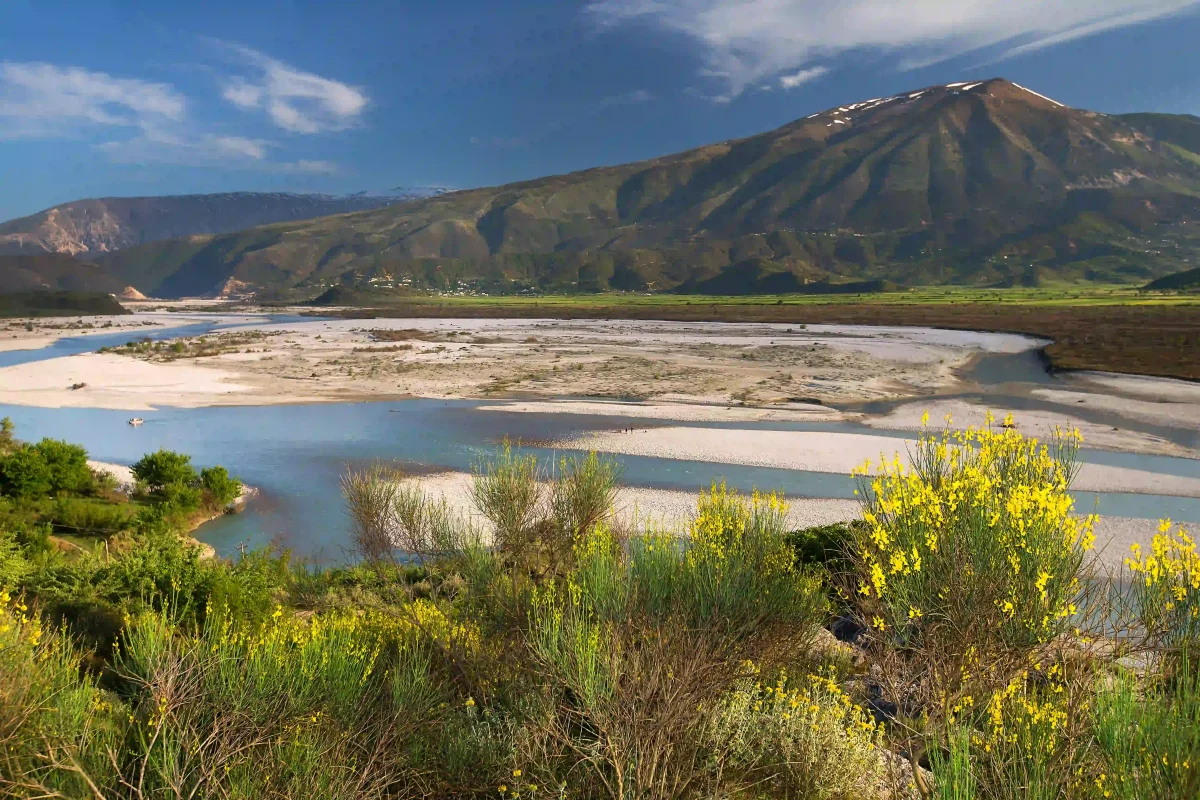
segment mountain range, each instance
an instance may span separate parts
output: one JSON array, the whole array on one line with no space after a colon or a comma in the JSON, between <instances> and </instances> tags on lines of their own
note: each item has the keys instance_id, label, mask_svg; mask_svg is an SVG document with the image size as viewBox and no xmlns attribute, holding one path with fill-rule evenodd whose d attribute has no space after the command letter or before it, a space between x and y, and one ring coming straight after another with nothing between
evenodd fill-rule
<instances>
[{"instance_id":1,"label":"mountain range","mask_svg":"<svg viewBox=\"0 0 1200 800\"><path fill-rule=\"evenodd\" d=\"M1138 283L1195 266L1200 238L1200 117L1148 113L1116 115L1073 109L1002 78L932 87L840 106L749 138L727 141L669 156L495 187L449 192L335 216L254 226L247 216L236 232L194 232L175 239L109 247L94 260L119 282L160 297L242 292L265 297L314 296L333 286L396 286L440 290L523 291L668 290L707 293L788 292L854 281L1010 285L1055 280Z\"/></svg>"},{"instance_id":2,"label":"mountain range","mask_svg":"<svg viewBox=\"0 0 1200 800\"><path fill-rule=\"evenodd\" d=\"M87 199L62 204L26 217L0 223L0 255L27 255L43 253L63 253L87 258L153 241L184 236L225 233L255 226L371 209L413 196L399 194L335 196L309 194L244 192L198 195Z\"/></svg>"}]
</instances>

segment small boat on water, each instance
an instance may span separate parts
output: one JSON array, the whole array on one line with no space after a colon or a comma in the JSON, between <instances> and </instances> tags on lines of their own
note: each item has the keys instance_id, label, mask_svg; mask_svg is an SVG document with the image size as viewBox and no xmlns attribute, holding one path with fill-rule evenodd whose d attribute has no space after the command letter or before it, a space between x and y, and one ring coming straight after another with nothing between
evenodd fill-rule
<instances>
[{"instance_id":1,"label":"small boat on water","mask_svg":"<svg viewBox=\"0 0 1200 800\"><path fill-rule=\"evenodd\" d=\"M144 419L137 417L135 417L128 420L128 425L136 427L144 424Z\"/></svg>"}]
</instances>

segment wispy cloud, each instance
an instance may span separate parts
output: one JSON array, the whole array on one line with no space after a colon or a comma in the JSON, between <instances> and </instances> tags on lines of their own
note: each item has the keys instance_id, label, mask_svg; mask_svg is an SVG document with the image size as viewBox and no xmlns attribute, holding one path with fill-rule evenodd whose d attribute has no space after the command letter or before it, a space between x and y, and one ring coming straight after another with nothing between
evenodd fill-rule
<instances>
[{"instance_id":1,"label":"wispy cloud","mask_svg":"<svg viewBox=\"0 0 1200 800\"><path fill-rule=\"evenodd\" d=\"M266 113L275 125L291 133L312 134L351 127L359 122L370 100L361 88L301 70L256 50L227 42L215 42L251 70L251 74L233 75L226 79L222 94L225 100L237 107L248 110L260 110Z\"/></svg>"},{"instance_id":2,"label":"wispy cloud","mask_svg":"<svg viewBox=\"0 0 1200 800\"><path fill-rule=\"evenodd\" d=\"M187 104L183 96L171 85L121 77L71 66L60 66L39 62L1 62L0 71L0 138L49 138L77 135L96 126L112 126L134 128L179 122L185 115Z\"/></svg>"},{"instance_id":3,"label":"wispy cloud","mask_svg":"<svg viewBox=\"0 0 1200 800\"><path fill-rule=\"evenodd\" d=\"M336 173L337 164L323 160L276 161L271 156L280 144L263 138L245 135L217 116L192 113L194 105L175 85L107 74L79 67L35 62L0 62L0 139L79 137L93 140L93 150L120 164L174 164L314 175ZM362 91L291 67L252 49L221 43L238 54L240 67L254 66L255 75L235 74L221 79L223 98L242 108L261 108L276 125L294 133L315 133L347 127L358 120L368 102Z\"/></svg>"},{"instance_id":4,"label":"wispy cloud","mask_svg":"<svg viewBox=\"0 0 1200 800\"><path fill-rule=\"evenodd\" d=\"M638 89L602 98L597 104L597 110L621 106L638 105L647 103L654 99L653 94L645 89Z\"/></svg>"},{"instance_id":5,"label":"wispy cloud","mask_svg":"<svg viewBox=\"0 0 1200 800\"><path fill-rule=\"evenodd\" d=\"M815 66L817 67L806 68L790 74L784 74L779 77L779 85L784 89L792 89L817 79L823 76L829 72L829 68L822 66Z\"/></svg>"},{"instance_id":6,"label":"wispy cloud","mask_svg":"<svg viewBox=\"0 0 1200 800\"><path fill-rule=\"evenodd\" d=\"M502 149L520 149L529 147L530 143L530 139L523 137L482 137L474 136L469 139L471 145L490 147Z\"/></svg>"},{"instance_id":7,"label":"wispy cloud","mask_svg":"<svg viewBox=\"0 0 1200 800\"><path fill-rule=\"evenodd\" d=\"M94 149L105 154L116 163L143 164L157 163L174 164L240 166L264 161L272 144L266 140L206 133L181 134L155 126L147 126L137 135L129 138L109 140L96 145Z\"/></svg>"},{"instance_id":8,"label":"wispy cloud","mask_svg":"<svg viewBox=\"0 0 1200 800\"><path fill-rule=\"evenodd\" d=\"M891 54L914 63L933 63L979 49L1000 47L1001 58L1114 29L1199 9L1200 0L908 0L899 3L894 0L592 0L586 7L590 16L603 28L623 24L644 24L691 38L702 46L705 66L701 73L722 87L712 99L729 100L751 86L777 80L786 89L786 78L804 75L817 62L862 51Z\"/></svg>"}]
</instances>

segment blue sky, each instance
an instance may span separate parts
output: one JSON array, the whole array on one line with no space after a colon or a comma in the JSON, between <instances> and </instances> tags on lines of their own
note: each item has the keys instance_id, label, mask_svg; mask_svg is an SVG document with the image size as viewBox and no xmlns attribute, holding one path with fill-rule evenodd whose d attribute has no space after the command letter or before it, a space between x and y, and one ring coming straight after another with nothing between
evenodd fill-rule
<instances>
[{"instance_id":1,"label":"blue sky","mask_svg":"<svg viewBox=\"0 0 1200 800\"><path fill-rule=\"evenodd\" d=\"M938 83L1002 75L1072 106L1113 113L1147 110L1200 114L1200 0L590 0L374 2L169 2L0 0L0 220L82 197L242 190L379 191L398 186L478 186L645 158L765 130L832 106Z\"/></svg>"}]
</instances>

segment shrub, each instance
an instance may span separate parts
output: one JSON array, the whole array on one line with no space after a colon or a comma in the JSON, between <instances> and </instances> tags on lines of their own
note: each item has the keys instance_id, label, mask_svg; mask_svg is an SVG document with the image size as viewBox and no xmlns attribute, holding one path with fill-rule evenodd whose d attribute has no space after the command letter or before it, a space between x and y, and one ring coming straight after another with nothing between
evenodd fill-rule
<instances>
[{"instance_id":1,"label":"shrub","mask_svg":"<svg viewBox=\"0 0 1200 800\"><path fill-rule=\"evenodd\" d=\"M1132 544L1132 557L1125 561L1131 573L1130 582L1134 608L1144 632L1153 643L1165 646L1172 652L1190 649L1194 655L1200 653L1200 557L1194 540L1182 526L1173 531L1170 520L1163 520L1151 544L1150 553L1144 553L1138 543Z\"/></svg>"},{"instance_id":2,"label":"shrub","mask_svg":"<svg viewBox=\"0 0 1200 800\"><path fill-rule=\"evenodd\" d=\"M806 626L824 614L825 604L815 572L796 568L793 552L786 540L786 503L776 495L755 494L747 499L722 484L700 494L696 515L689 527L689 537L682 541L673 536L651 535L630 539L629 548L632 585L643 609L657 616L684 614L693 625L710 626L743 636L778 626ZM802 636L793 642L798 649L808 643Z\"/></svg>"},{"instance_id":3,"label":"shrub","mask_svg":"<svg viewBox=\"0 0 1200 800\"><path fill-rule=\"evenodd\" d=\"M1107 688L1100 691L1095 707L1095 730L1101 757L1101 774L1094 779L1101 795L1119 800L1140 800L1144 798L1200 798L1200 688L1194 668L1194 652L1177 665L1179 672L1170 680L1124 672Z\"/></svg>"},{"instance_id":4,"label":"shrub","mask_svg":"<svg viewBox=\"0 0 1200 800\"><path fill-rule=\"evenodd\" d=\"M152 491L160 491L168 485L188 485L193 483L197 477L189 456L164 449L160 449L154 453L148 454L133 465L132 472L136 479L147 486Z\"/></svg>"},{"instance_id":5,"label":"shrub","mask_svg":"<svg viewBox=\"0 0 1200 800\"><path fill-rule=\"evenodd\" d=\"M57 528L85 535L109 535L128 528L134 518L134 509L128 504L113 504L78 498L61 498L55 502L51 520L51 524Z\"/></svg>"},{"instance_id":6,"label":"shrub","mask_svg":"<svg viewBox=\"0 0 1200 800\"><path fill-rule=\"evenodd\" d=\"M881 642L907 648L932 647L942 652L972 653L985 663L994 655L1013 652L1021 654L1050 641L1074 626L1085 560L1092 545L1092 518L1076 519L1068 488L1075 470L1076 435L1065 435L1046 446L1007 428L998 433L985 429L921 438L908 471L898 461L881 465L876 477L860 479L867 529L858 542L855 594L862 615Z\"/></svg>"},{"instance_id":7,"label":"shrub","mask_svg":"<svg viewBox=\"0 0 1200 800\"><path fill-rule=\"evenodd\" d=\"M108 751L118 749L125 722L91 679L79 671L79 654L58 632L46 630L37 616L29 613L24 603L0 586L0 699L0 797L78 797L106 795L115 781L104 780Z\"/></svg>"},{"instance_id":8,"label":"shrub","mask_svg":"<svg viewBox=\"0 0 1200 800\"><path fill-rule=\"evenodd\" d=\"M567 553L574 543L610 515L616 495L617 484L620 479L621 469L619 463L591 452L586 456L559 459L557 472L551 483L549 504L554 526L563 541L562 550Z\"/></svg>"},{"instance_id":9,"label":"shrub","mask_svg":"<svg viewBox=\"0 0 1200 800\"><path fill-rule=\"evenodd\" d=\"M378 463L361 470L348 469L340 479L342 493L346 502L351 521L351 535L357 554L370 564L377 565L386 560L392 561L398 544L395 540L395 500L402 474L388 465Z\"/></svg>"},{"instance_id":10,"label":"shrub","mask_svg":"<svg viewBox=\"0 0 1200 800\"><path fill-rule=\"evenodd\" d=\"M736 771L747 785L768 787L780 796L802 800L853 800L877 796L887 776L882 747L882 731L867 712L855 704L834 680L813 674L797 681L782 673L773 684L760 681L752 668L722 700L710 732L712 750L722 755L726 770Z\"/></svg>"},{"instance_id":11,"label":"shrub","mask_svg":"<svg viewBox=\"0 0 1200 800\"><path fill-rule=\"evenodd\" d=\"M204 499L202 490L197 486L186 483L169 483L160 487L158 491L160 502L169 513L189 514L202 507Z\"/></svg>"},{"instance_id":12,"label":"shrub","mask_svg":"<svg viewBox=\"0 0 1200 800\"><path fill-rule=\"evenodd\" d=\"M7 417L0 419L0 456L5 455L13 449L15 445L15 439L13 434L15 427L10 417Z\"/></svg>"},{"instance_id":13,"label":"shrub","mask_svg":"<svg viewBox=\"0 0 1200 800\"><path fill-rule=\"evenodd\" d=\"M1006 645L1028 647L1047 642L1072 625L1083 566L1094 539L1091 528L1095 518L1077 519L1068 489L1075 471L1076 436L1066 435L1045 446L1008 428L997 433L986 429L922 438L913 457L913 469L907 472L898 461L882 465L876 478L860 480L868 533L860 540L860 577L856 589L874 627L888 637L909 641L924 636L985 628Z\"/></svg>"},{"instance_id":14,"label":"shrub","mask_svg":"<svg viewBox=\"0 0 1200 800\"><path fill-rule=\"evenodd\" d=\"M49 471L50 491L55 492L84 493L92 487L92 474L87 462L87 452L83 447L58 440L45 438L32 447L43 457Z\"/></svg>"},{"instance_id":15,"label":"shrub","mask_svg":"<svg viewBox=\"0 0 1200 800\"><path fill-rule=\"evenodd\" d=\"M52 483L51 471L42 454L33 447L26 445L17 449L0 460L0 489L5 494L22 499L30 499L46 495L51 491Z\"/></svg>"},{"instance_id":16,"label":"shrub","mask_svg":"<svg viewBox=\"0 0 1200 800\"><path fill-rule=\"evenodd\" d=\"M224 507L232 503L240 497L242 490L242 485L241 481L229 475L226 468L219 466L202 469L200 476L200 486L202 490L213 505Z\"/></svg>"},{"instance_id":17,"label":"shrub","mask_svg":"<svg viewBox=\"0 0 1200 800\"><path fill-rule=\"evenodd\" d=\"M472 494L476 508L493 526L494 545L500 551L520 561L535 547L535 524L542 514L543 494L540 482L544 474L533 455L524 456L506 441L503 447L491 460L477 464Z\"/></svg>"}]
</instances>

